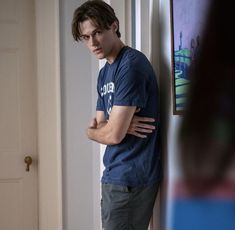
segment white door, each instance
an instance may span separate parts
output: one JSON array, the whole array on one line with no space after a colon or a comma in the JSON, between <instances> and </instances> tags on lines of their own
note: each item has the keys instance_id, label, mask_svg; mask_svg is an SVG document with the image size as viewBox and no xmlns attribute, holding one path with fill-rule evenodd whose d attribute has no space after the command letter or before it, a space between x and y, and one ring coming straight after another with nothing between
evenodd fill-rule
<instances>
[{"instance_id":1,"label":"white door","mask_svg":"<svg viewBox=\"0 0 235 230\"><path fill-rule=\"evenodd\" d=\"M38 224L37 163L37 139L36 98L35 37L34 0L0 0L0 230L38 230ZM33 161L30 166L29 171L26 171L26 165L24 159L26 155L32 156Z\"/></svg>"}]
</instances>

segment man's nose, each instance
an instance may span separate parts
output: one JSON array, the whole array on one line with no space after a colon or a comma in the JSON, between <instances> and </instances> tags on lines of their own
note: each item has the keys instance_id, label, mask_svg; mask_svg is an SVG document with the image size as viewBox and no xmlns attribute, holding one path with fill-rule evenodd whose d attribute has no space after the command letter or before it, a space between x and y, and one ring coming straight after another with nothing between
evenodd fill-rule
<instances>
[{"instance_id":1,"label":"man's nose","mask_svg":"<svg viewBox=\"0 0 235 230\"><path fill-rule=\"evenodd\" d=\"M90 42L92 46L96 46L97 44L97 40L95 36L91 36L90 38Z\"/></svg>"}]
</instances>

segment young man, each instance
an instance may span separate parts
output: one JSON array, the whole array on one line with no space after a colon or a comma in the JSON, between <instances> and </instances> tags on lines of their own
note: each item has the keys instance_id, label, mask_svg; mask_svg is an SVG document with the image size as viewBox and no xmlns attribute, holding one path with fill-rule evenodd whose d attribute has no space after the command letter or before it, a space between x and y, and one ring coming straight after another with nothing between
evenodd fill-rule
<instances>
[{"instance_id":1,"label":"young man","mask_svg":"<svg viewBox=\"0 0 235 230\"><path fill-rule=\"evenodd\" d=\"M74 11L72 27L73 38L77 41L83 41L90 51L95 54L98 59L106 59L107 61L104 67L100 70L97 87L98 95L96 117L92 120L90 125L87 130L87 135L90 139L107 145L103 161L105 166L102 178L102 197L101 204L102 222L104 230L147 230L149 222L151 217L161 175L159 144L159 132L158 121L159 117L158 92L156 78L152 66L144 55L140 52L127 46L120 40L119 23L114 11L109 5L102 1L98 0L88 1Z\"/></svg>"}]
</instances>

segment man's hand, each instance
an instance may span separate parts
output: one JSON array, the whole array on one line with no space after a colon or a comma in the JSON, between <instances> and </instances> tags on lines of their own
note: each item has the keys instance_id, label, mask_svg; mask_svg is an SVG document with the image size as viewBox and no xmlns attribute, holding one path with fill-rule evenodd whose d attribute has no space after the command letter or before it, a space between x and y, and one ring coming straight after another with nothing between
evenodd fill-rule
<instances>
[{"instance_id":1,"label":"man's hand","mask_svg":"<svg viewBox=\"0 0 235 230\"><path fill-rule=\"evenodd\" d=\"M152 133L155 128L155 126L147 123L150 122L154 122L155 120L155 119L147 117L141 117L134 115L132 119L131 123L128 130L127 129L127 133L141 138L145 138L148 136L145 134L150 133Z\"/></svg>"},{"instance_id":2,"label":"man's hand","mask_svg":"<svg viewBox=\"0 0 235 230\"><path fill-rule=\"evenodd\" d=\"M97 122L96 118L93 118L90 123L89 128L97 128L98 123Z\"/></svg>"}]
</instances>

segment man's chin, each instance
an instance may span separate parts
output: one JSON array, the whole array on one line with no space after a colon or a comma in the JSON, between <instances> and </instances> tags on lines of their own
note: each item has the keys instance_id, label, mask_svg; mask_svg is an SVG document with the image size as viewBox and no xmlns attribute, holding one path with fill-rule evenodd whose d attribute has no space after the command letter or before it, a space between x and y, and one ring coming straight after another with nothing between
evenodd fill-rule
<instances>
[{"instance_id":1,"label":"man's chin","mask_svg":"<svg viewBox=\"0 0 235 230\"><path fill-rule=\"evenodd\" d=\"M105 58L106 57L102 54L97 54L96 57L101 60Z\"/></svg>"}]
</instances>

